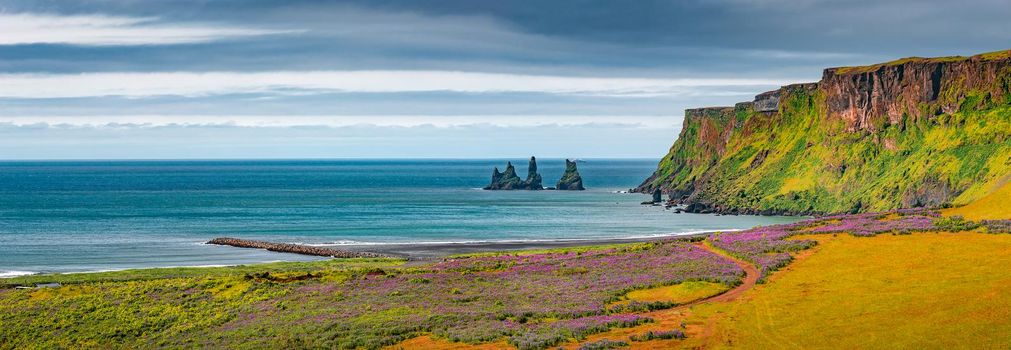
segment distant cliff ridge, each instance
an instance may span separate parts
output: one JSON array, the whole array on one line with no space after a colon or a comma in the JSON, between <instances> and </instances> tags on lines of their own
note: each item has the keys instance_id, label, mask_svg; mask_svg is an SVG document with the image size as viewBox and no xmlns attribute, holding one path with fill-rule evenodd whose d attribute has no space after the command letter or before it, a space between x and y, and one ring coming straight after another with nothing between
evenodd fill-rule
<instances>
[{"instance_id":1,"label":"distant cliff ridge","mask_svg":"<svg viewBox=\"0 0 1011 350\"><path fill-rule=\"evenodd\" d=\"M820 82L790 85L757 95L753 101L739 103L732 107L686 109L683 129L656 171L637 188L638 192L651 193L658 188L681 204L690 204L694 211L741 213L822 213L884 210L905 207L933 207L966 203L1002 185L1011 175L1011 50L968 57L909 58L871 66L826 69Z\"/></svg>"}]
</instances>

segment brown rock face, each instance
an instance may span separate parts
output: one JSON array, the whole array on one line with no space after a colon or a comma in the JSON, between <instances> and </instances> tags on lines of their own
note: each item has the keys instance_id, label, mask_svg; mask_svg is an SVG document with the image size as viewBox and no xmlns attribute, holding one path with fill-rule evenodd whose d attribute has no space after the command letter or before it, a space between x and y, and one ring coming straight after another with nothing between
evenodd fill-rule
<instances>
[{"instance_id":1,"label":"brown rock face","mask_svg":"<svg viewBox=\"0 0 1011 350\"><path fill-rule=\"evenodd\" d=\"M774 112L778 111L778 109L780 98L780 90L774 90L767 92L763 93L756 96L753 105L755 112Z\"/></svg>"},{"instance_id":2,"label":"brown rock face","mask_svg":"<svg viewBox=\"0 0 1011 350\"><path fill-rule=\"evenodd\" d=\"M734 131L740 126L736 116L740 112L750 111L753 106L750 102L738 104L734 107L713 107L689 109L685 111L685 117L682 128L677 139L682 140L674 144L663 162L670 162L669 169L685 177L685 182L694 182L690 177L715 164L722 155ZM674 173L665 173L658 171L633 191L645 193L651 193L658 188L676 198L691 194L694 188L687 188L666 180ZM653 185L656 180L662 180L662 184Z\"/></svg>"},{"instance_id":3,"label":"brown rock face","mask_svg":"<svg viewBox=\"0 0 1011 350\"><path fill-rule=\"evenodd\" d=\"M697 120L700 126L698 132L698 144L701 150L702 158L696 160L703 161L712 157L717 157L721 155L726 146L734 127L733 119L735 114L735 107L711 107L707 108L690 109L686 110L686 119L693 119Z\"/></svg>"},{"instance_id":4,"label":"brown rock face","mask_svg":"<svg viewBox=\"0 0 1011 350\"><path fill-rule=\"evenodd\" d=\"M819 85L825 98L828 119L840 119L845 122L847 131L876 131L883 123L897 124L902 122L903 117L922 118L943 113L952 113L959 110L961 102L968 92L982 92L995 101L1001 101L1008 92L1008 82L1003 81L1011 67L1011 57L995 53L988 56L980 55L970 57L926 58L909 58L873 66L861 67L830 68L825 70Z\"/></svg>"}]
</instances>

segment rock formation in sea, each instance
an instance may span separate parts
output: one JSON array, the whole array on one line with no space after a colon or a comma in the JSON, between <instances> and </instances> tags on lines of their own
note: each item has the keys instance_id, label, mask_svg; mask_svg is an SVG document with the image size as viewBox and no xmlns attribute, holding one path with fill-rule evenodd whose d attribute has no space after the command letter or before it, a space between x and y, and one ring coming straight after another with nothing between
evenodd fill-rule
<instances>
[{"instance_id":1,"label":"rock formation in sea","mask_svg":"<svg viewBox=\"0 0 1011 350\"><path fill-rule=\"evenodd\" d=\"M526 189L531 190L543 190L542 177L537 171L536 157L531 156L528 167L528 174L526 179L524 182Z\"/></svg>"},{"instance_id":2,"label":"rock formation in sea","mask_svg":"<svg viewBox=\"0 0 1011 350\"><path fill-rule=\"evenodd\" d=\"M560 179L557 183L556 188L558 190L576 190L580 191L585 189L582 182L582 179L578 171L576 162L566 159L566 166L565 171Z\"/></svg>"},{"instance_id":3,"label":"rock formation in sea","mask_svg":"<svg viewBox=\"0 0 1011 350\"><path fill-rule=\"evenodd\" d=\"M682 130L655 172L635 190L647 194L659 189L693 212L780 214L803 214L882 211L906 207L933 207L966 204L996 189L1011 173L1011 85L1011 50L965 57L907 58L876 65L825 69L820 82L789 85L756 96L754 100L727 107L686 109Z\"/></svg>"},{"instance_id":4,"label":"rock formation in sea","mask_svg":"<svg viewBox=\"0 0 1011 350\"><path fill-rule=\"evenodd\" d=\"M651 200L641 202L642 205L660 205L662 202L662 191L659 189L655 189L653 192Z\"/></svg>"},{"instance_id":5,"label":"rock formation in sea","mask_svg":"<svg viewBox=\"0 0 1011 350\"><path fill-rule=\"evenodd\" d=\"M493 170L492 179L489 185L483 188L486 190L542 190L543 188L541 175L537 171L536 158L531 156L529 164L527 177L525 181L520 179L516 173L515 167L508 161L505 172L500 173L497 167Z\"/></svg>"}]
</instances>

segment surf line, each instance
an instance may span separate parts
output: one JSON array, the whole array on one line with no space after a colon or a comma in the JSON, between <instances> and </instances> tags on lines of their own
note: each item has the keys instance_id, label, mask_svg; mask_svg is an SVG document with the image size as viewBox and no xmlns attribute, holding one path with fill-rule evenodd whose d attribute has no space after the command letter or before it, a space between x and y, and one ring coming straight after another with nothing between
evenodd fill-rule
<instances>
[{"instance_id":1,"label":"surf line","mask_svg":"<svg viewBox=\"0 0 1011 350\"><path fill-rule=\"evenodd\" d=\"M226 237L220 237L208 241L207 244L221 245L244 248L264 249L270 251L306 255L332 257L333 258L395 258L399 256L374 252L342 250L325 247L285 243L280 243L241 239Z\"/></svg>"}]
</instances>

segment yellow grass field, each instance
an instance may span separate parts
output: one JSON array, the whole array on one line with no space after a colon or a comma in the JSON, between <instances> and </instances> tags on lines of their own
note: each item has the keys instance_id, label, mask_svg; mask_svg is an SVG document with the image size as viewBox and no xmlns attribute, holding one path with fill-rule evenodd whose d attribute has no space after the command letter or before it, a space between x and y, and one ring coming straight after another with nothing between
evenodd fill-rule
<instances>
[{"instance_id":1,"label":"yellow grass field","mask_svg":"<svg viewBox=\"0 0 1011 350\"><path fill-rule=\"evenodd\" d=\"M1011 180L993 192L968 205L956 208L945 210L944 214L950 216L958 215L970 220L983 220L1006 219L1011 218Z\"/></svg>"},{"instance_id":2,"label":"yellow grass field","mask_svg":"<svg viewBox=\"0 0 1011 350\"><path fill-rule=\"evenodd\" d=\"M627 303L631 301L648 302L673 302L681 304L685 303L719 294L729 289L726 284L701 281L690 281L674 285L654 288L631 291L625 296L627 299L614 304Z\"/></svg>"},{"instance_id":3,"label":"yellow grass field","mask_svg":"<svg viewBox=\"0 0 1011 350\"><path fill-rule=\"evenodd\" d=\"M796 239L813 239L819 242L816 247L799 253L795 261L735 300L704 302L688 308L677 308L646 313L657 322L592 335L583 341L561 344L566 350L603 339L629 341L628 337L651 331L666 331L686 325L688 339L629 342L632 349L662 349L677 348L708 349L732 348L753 349L1011 349L1011 238L1011 234L957 233L924 233L859 237L844 234L800 236ZM719 287L703 282L698 282L639 291L629 294L628 298L643 300L690 300L715 293ZM421 336L391 348L463 349L471 346ZM512 348L502 341L477 347L487 349Z\"/></svg>"},{"instance_id":4,"label":"yellow grass field","mask_svg":"<svg viewBox=\"0 0 1011 350\"><path fill-rule=\"evenodd\" d=\"M1011 265L1011 235L970 233L924 233L920 234L862 238L846 235L801 237L817 239L821 244L780 272L775 273L769 281L744 294L740 300L723 304L703 304L694 308L688 318L689 338L678 345L686 347L780 349L842 348L969 349L1006 349L1011 347Z\"/></svg>"}]
</instances>

